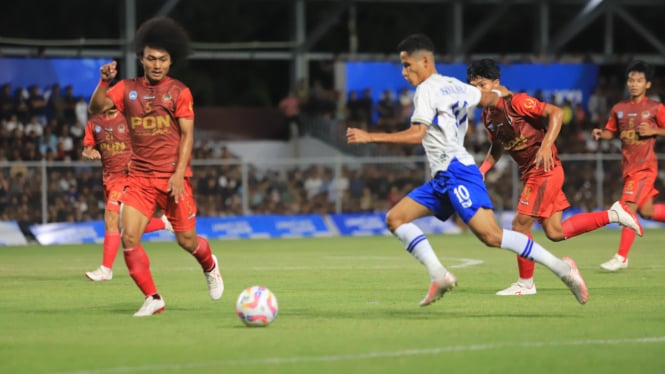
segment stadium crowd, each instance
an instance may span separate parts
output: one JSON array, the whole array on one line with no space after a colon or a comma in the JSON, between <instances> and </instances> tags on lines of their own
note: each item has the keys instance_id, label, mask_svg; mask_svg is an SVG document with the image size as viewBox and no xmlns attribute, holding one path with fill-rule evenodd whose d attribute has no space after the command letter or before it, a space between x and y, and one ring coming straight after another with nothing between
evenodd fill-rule
<instances>
[{"instance_id":1,"label":"stadium crowd","mask_svg":"<svg viewBox=\"0 0 665 374\"><path fill-rule=\"evenodd\" d=\"M341 212L382 212L387 210L407 192L425 179L423 163L407 167L388 164L344 165L337 179L332 165L312 165L271 170L259 165L250 165L246 189L243 185L241 160L222 144L199 140L195 146L192 182L201 216L226 216L244 214L242 195L248 193L248 212L256 214L283 214L332 213L338 209L337 200L341 195ZM0 95L0 186L0 220L15 220L25 224L42 223L42 166L26 165L24 161L79 161L87 116L87 104L84 98L74 96L71 86L65 87L63 94L58 83L42 91L36 84L26 89L5 84ZM318 81L309 86L303 82L280 105L286 118L298 124L300 135L312 135L329 142L345 151L353 151L345 143L343 133L348 126L359 127L373 131L395 131L406 127L412 110L412 90L404 89L397 92L385 91L378 102L372 101L372 91L350 92L346 98L338 91L326 89ZM103 219L104 205L101 169L97 163L47 167L47 222L70 222ZM557 142L561 154L605 152L619 154L620 141L598 143L591 138L591 128L604 126L610 107L624 96L624 83L620 78L600 76L598 86L585 107L561 97L540 98L564 109L564 126ZM595 209L595 162L571 162L566 164L566 193L573 206L586 210ZM511 209L512 183L510 169L498 167L488 175L488 183L498 209ZM363 148L367 155L400 156L422 156L421 146L375 145ZM621 169L617 160L616 167L606 167L604 185L606 203L616 200L621 192ZM467 145L472 152L483 155L489 147L488 138L481 124L470 127ZM657 77L649 94L657 100L665 99L665 87L662 77ZM658 142L656 152L665 154L665 142Z\"/></svg>"}]
</instances>

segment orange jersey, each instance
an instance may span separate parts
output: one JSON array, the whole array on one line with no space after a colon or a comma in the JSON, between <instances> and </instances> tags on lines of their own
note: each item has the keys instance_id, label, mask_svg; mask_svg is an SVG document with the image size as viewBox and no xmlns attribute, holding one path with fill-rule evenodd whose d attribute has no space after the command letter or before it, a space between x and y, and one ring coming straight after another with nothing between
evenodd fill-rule
<instances>
[{"instance_id":1,"label":"orange jersey","mask_svg":"<svg viewBox=\"0 0 665 374\"><path fill-rule=\"evenodd\" d=\"M638 125L645 123L652 127L665 128L665 105L645 97L638 104L628 100L621 101L613 106L605 129L617 134L622 143L623 171L624 179L635 173L646 171L657 174L658 166L657 158L654 150L656 136L644 137L640 136L637 130Z\"/></svg>"},{"instance_id":2,"label":"orange jersey","mask_svg":"<svg viewBox=\"0 0 665 374\"><path fill-rule=\"evenodd\" d=\"M178 156L181 135L178 118L194 120L193 99L190 89L180 81L168 77L154 85L149 84L144 78L139 78L122 80L108 90L107 95L114 103L117 109L125 115L129 128L133 150L130 174L157 177L169 177L175 172ZM187 163L186 177L191 176L191 154Z\"/></svg>"},{"instance_id":3,"label":"orange jersey","mask_svg":"<svg viewBox=\"0 0 665 374\"><path fill-rule=\"evenodd\" d=\"M131 156L131 144L128 126L122 114L118 112L114 116L109 116L105 113L93 116L86 124L85 133L83 141L83 146L91 146L96 148L100 152L103 170L103 181L105 185L109 179L118 174L126 174Z\"/></svg>"},{"instance_id":4,"label":"orange jersey","mask_svg":"<svg viewBox=\"0 0 665 374\"><path fill-rule=\"evenodd\" d=\"M544 111L547 104L536 99L524 93L519 93L510 97L500 98L496 108L484 108L482 114L482 121L488 132L491 141L500 143L504 150L510 153L511 157L517 162L522 180L526 180L529 176L543 173L543 168L535 169L534 161L537 152L545 136L545 120ZM558 152L556 146L552 144L552 151L554 155L554 167L560 167L561 163L558 157Z\"/></svg>"}]
</instances>

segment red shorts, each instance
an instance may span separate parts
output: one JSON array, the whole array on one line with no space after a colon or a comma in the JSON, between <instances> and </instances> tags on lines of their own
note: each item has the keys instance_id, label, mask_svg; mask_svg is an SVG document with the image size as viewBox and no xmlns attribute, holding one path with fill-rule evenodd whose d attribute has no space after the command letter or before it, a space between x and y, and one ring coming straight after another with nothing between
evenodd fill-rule
<instances>
[{"instance_id":1,"label":"red shorts","mask_svg":"<svg viewBox=\"0 0 665 374\"><path fill-rule=\"evenodd\" d=\"M168 190L168 178L147 177L137 176L130 176L128 179L128 186L122 198L123 203L138 210L147 217L152 217L155 211L155 207L159 206L172 225L175 232L182 232L190 230L196 226L196 206L189 179L185 179L185 198L176 203Z\"/></svg>"},{"instance_id":2,"label":"red shorts","mask_svg":"<svg viewBox=\"0 0 665 374\"><path fill-rule=\"evenodd\" d=\"M104 193L106 204L106 210L114 212L119 212L122 197L127 185L127 176L124 172L120 174L108 175L104 177Z\"/></svg>"},{"instance_id":3,"label":"red shorts","mask_svg":"<svg viewBox=\"0 0 665 374\"><path fill-rule=\"evenodd\" d=\"M657 174L650 172L638 172L624 178L624 185L621 200L625 202L629 202L636 203L639 208L650 199L659 194L659 191L654 188Z\"/></svg>"},{"instance_id":4,"label":"red shorts","mask_svg":"<svg viewBox=\"0 0 665 374\"><path fill-rule=\"evenodd\" d=\"M547 173L541 175L529 177L526 181L518 203L517 212L523 214L544 219L551 217L556 212L566 210L570 205L562 189L564 178L564 172L562 167L556 167Z\"/></svg>"}]
</instances>

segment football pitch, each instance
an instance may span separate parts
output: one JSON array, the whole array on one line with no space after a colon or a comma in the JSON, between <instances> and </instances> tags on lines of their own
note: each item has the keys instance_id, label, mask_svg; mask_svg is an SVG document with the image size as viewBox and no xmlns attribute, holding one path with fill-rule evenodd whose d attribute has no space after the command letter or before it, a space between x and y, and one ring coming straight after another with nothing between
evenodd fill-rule
<instances>
[{"instance_id":1,"label":"football pitch","mask_svg":"<svg viewBox=\"0 0 665 374\"><path fill-rule=\"evenodd\" d=\"M459 286L434 305L422 308L417 305L430 283L424 268L392 237L237 240L210 242L220 262L226 288L223 299L211 302L199 264L174 243L144 243L158 288L166 302L166 312L152 317L132 318L144 299L128 275L121 252L116 260L112 282L90 283L82 274L99 266L102 245L0 247L0 373L347 373L638 373L665 373L665 230L647 230L645 237L636 239L628 269L615 273L604 272L598 265L613 256L619 241L619 230L602 230L559 243L550 243L539 231L534 238L557 255L574 257L589 287L590 300L582 307L561 281L540 264L536 268L537 295L517 297L495 296L495 292L517 280L515 255L504 250L486 248L470 234L430 236L432 243L443 263L458 277ZM266 328L246 328L235 315L235 300L243 288L255 284L265 285L277 295L280 309L276 321Z\"/></svg>"}]
</instances>

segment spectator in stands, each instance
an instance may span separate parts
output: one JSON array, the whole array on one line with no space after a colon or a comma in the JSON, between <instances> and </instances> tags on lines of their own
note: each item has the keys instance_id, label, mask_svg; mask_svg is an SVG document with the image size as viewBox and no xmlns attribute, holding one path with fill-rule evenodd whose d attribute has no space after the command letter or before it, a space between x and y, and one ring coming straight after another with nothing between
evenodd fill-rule
<instances>
[{"instance_id":1,"label":"spectator in stands","mask_svg":"<svg viewBox=\"0 0 665 374\"><path fill-rule=\"evenodd\" d=\"M15 113L18 119L22 124L28 122L30 113L30 108L23 88L20 87L15 89L14 97L15 101Z\"/></svg>"},{"instance_id":2,"label":"spectator in stands","mask_svg":"<svg viewBox=\"0 0 665 374\"><path fill-rule=\"evenodd\" d=\"M83 124L87 123L88 119L88 111L87 107L88 105L83 96L79 96L79 97L76 102L74 112L75 110L75 116L77 121ZM72 125L75 121L70 121L72 122L67 122Z\"/></svg>"},{"instance_id":3,"label":"spectator in stands","mask_svg":"<svg viewBox=\"0 0 665 374\"><path fill-rule=\"evenodd\" d=\"M11 135L14 131L16 129L20 130L22 133L24 130L24 125L22 121L20 121L17 114L11 114L8 121L7 120L6 129Z\"/></svg>"},{"instance_id":4,"label":"spectator in stands","mask_svg":"<svg viewBox=\"0 0 665 374\"><path fill-rule=\"evenodd\" d=\"M53 129L51 126L47 126L44 130L43 134L39 138L38 145L39 143L39 150L42 155L46 155L49 150L53 153L57 150L58 141L58 137L53 133Z\"/></svg>"},{"instance_id":5,"label":"spectator in stands","mask_svg":"<svg viewBox=\"0 0 665 374\"><path fill-rule=\"evenodd\" d=\"M29 91L28 103L29 109L29 115L32 117L36 117L39 122L43 125L46 125L47 120L46 111L47 106L47 102L42 93L39 86L35 85L30 86Z\"/></svg>"},{"instance_id":6,"label":"spectator in stands","mask_svg":"<svg viewBox=\"0 0 665 374\"><path fill-rule=\"evenodd\" d=\"M43 133L44 125L40 123L37 116L31 116L30 120L24 127L24 132L25 136L32 138L39 138Z\"/></svg>"},{"instance_id":7,"label":"spectator in stands","mask_svg":"<svg viewBox=\"0 0 665 374\"><path fill-rule=\"evenodd\" d=\"M386 89L383 93L381 99L378 101L377 106L378 115L377 124L383 131L393 131L397 129L399 120L397 103L394 98L392 90Z\"/></svg>"},{"instance_id":8,"label":"spectator in stands","mask_svg":"<svg viewBox=\"0 0 665 374\"><path fill-rule=\"evenodd\" d=\"M8 119L10 115L15 113L15 100L12 94L11 89L11 84L6 83L2 85L2 92L0 92L0 119Z\"/></svg>"},{"instance_id":9,"label":"spectator in stands","mask_svg":"<svg viewBox=\"0 0 665 374\"><path fill-rule=\"evenodd\" d=\"M599 85L594 90L589 99L587 103L587 107L590 117L589 119L591 124L594 128L599 127L601 123L605 123L607 118L608 112L608 105L607 98Z\"/></svg>"},{"instance_id":10,"label":"spectator in stands","mask_svg":"<svg viewBox=\"0 0 665 374\"><path fill-rule=\"evenodd\" d=\"M75 122L77 118L76 113L76 104L78 100L74 95L73 88L72 84L65 87L65 93L63 97L64 105L63 111L64 113L64 121L71 124ZM82 122L84 125L88 121Z\"/></svg>"},{"instance_id":11,"label":"spectator in stands","mask_svg":"<svg viewBox=\"0 0 665 374\"><path fill-rule=\"evenodd\" d=\"M278 103L278 109L284 118L284 124L289 130L292 138L302 135L302 126L300 118L300 102L294 90L292 90Z\"/></svg>"},{"instance_id":12,"label":"spectator in stands","mask_svg":"<svg viewBox=\"0 0 665 374\"><path fill-rule=\"evenodd\" d=\"M56 83L51 86L51 90L50 94L48 98L47 107L47 117L51 119L55 119L60 122L64 121L64 100L62 96L60 84Z\"/></svg>"}]
</instances>

